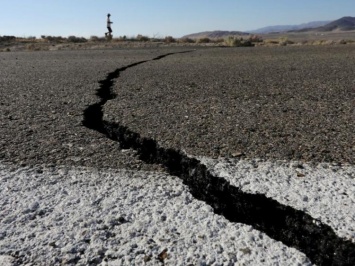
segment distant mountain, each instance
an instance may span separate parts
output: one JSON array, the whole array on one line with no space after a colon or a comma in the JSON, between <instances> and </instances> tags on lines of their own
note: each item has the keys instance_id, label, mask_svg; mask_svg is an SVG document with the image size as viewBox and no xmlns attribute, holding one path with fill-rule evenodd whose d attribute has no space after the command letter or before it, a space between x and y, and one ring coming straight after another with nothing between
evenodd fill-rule
<instances>
[{"instance_id":1,"label":"distant mountain","mask_svg":"<svg viewBox=\"0 0 355 266\"><path fill-rule=\"evenodd\" d=\"M291 32L323 32L342 31L350 31L355 30L355 17L351 17L347 16L349 17L344 17L326 24L320 27L312 28L306 28L299 30L295 30Z\"/></svg>"},{"instance_id":2,"label":"distant mountain","mask_svg":"<svg viewBox=\"0 0 355 266\"><path fill-rule=\"evenodd\" d=\"M315 21L307 23L296 25L281 25L264 27L256 30L252 30L247 32L235 31L208 31L186 35L181 38L199 39L200 38L225 38L229 36L240 36L254 34L265 34L275 32L301 32L316 31L320 32L341 31L346 31L355 30L355 17L346 16L334 21Z\"/></svg>"},{"instance_id":3,"label":"distant mountain","mask_svg":"<svg viewBox=\"0 0 355 266\"><path fill-rule=\"evenodd\" d=\"M325 25L329 23L331 21L312 21L314 22L305 23L297 25L283 25L269 26L254 30L249 31L250 33L259 34L265 34L275 32L280 32L295 31L305 29L310 29L320 27Z\"/></svg>"},{"instance_id":4,"label":"distant mountain","mask_svg":"<svg viewBox=\"0 0 355 266\"><path fill-rule=\"evenodd\" d=\"M311 30L322 31L328 31L326 32L333 31L346 31L355 30L355 17L353 17L347 16L331 22L321 27L319 27Z\"/></svg>"},{"instance_id":5,"label":"distant mountain","mask_svg":"<svg viewBox=\"0 0 355 266\"><path fill-rule=\"evenodd\" d=\"M217 30L219 31L208 31L196 33L191 34L183 36L182 38L198 39L203 38L209 38L214 39L221 38L225 38L229 36L240 36L249 35L249 33L238 31L223 31Z\"/></svg>"}]
</instances>

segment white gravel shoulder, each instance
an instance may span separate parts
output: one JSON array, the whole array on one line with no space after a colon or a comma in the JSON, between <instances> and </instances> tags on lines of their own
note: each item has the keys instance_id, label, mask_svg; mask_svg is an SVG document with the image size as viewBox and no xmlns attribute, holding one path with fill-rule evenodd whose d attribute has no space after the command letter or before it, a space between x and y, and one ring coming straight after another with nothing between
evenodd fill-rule
<instances>
[{"instance_id":1,"label":"white gravel shoulder","mask_svg":"<svg viewBox=\"0 0 355 266\"><path fill-rule=\"evenodd\" d=\"M18 168L0 163L0 265L13 265L16 258L22 258L21 264L48 265L72 264L81 265L95 264L108 265L158 265L163 261L167 265L310 265L308 258L298 251L272 239L247 225L229 222L225 218L214 214L211 207L202 202L195 200L178 178L161 173L143 172L135 172L120 170L99 170L92 168L75 168L63 166L59 167Z\"/></svg>"},{"instance_id":2,"label":"white gravel shoulder","mask_svg":"<svg viewBox=\"0 0 355 266\"><path fill-rule=\"evenodd\" d=\"M281 203L306 212L316 219L332 227L336 234L341 237L355 242L355 166L341 166L324 163L314 166L299 162L287 162L283 161L275 162L270 162L258 160L216 159L205 158L199 158L208 168L213 173L228 180L231 184L238 187L244 192L264 194L268 197L276 200Z\"/></svg>"}]
</instances>

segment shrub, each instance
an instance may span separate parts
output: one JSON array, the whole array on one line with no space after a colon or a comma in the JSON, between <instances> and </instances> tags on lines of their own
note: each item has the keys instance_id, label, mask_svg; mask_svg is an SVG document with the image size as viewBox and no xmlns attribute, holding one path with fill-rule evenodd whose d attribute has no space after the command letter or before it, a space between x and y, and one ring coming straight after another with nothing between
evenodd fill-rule
<instances>
[{"instance_id":1,"label":"shrub","mask_svg":"<svg viewBox=\"0 0 355 266\"><path fill-rule=\"evenodd\" d=\"M332 40L315 40L317 41L313 41L312 44L313 45L332 45L336 44L336 42Z\"/></svg>"},{"instance_id":2,"label":"shrub","mask_svg":"<svg viewBox=\"0 0 355 266\"><path fill-rule=\"evenodd\" d=\"M158 38L152 37L154 38L150 38L150 42L165 42L165 39Z\"/></svg>"},{"instance_id":3,"label":"shrub","mask_svg":"<svg viewBox=\"0 0 355 266\"><path fill-rule=\"evenodd\" d=\"M0 36L0 42L3 41L7 41L16 40L16 37L14 36Z\"/></svg>"},{"instance_id":4,"label":"shrub","mask_svg":"<svg viewBox=\"0 0 355 266\"><path fill-rule=\"evenodd\" d=\"M179 42L184 43L192 43L196 42L192 39L185 37L186 38L181 38L180 37Z\"/></svg>"},{"instance_id":5,"label":"shrub","mask_svg":"<svg viewBox=\"0 0 355 266\"><path fill-rule=\"evenodd\" d=\"M197 43L210 43L211 42L210 38L206 37L204 37L199 39L198 38Z\"/></svg>"},{"instance_id":6,"label":"shrub","mask_svg":"<svg viewBox=\"0 0 355 266\"><path fill-rule=\"evenodd\" d=\"M88 42L86 41L88 40L83 37L70 36L67 38L69 42L77 43Z\"/></svg>"},{"instance_id":7,"label":"shrub","mask_svg":"<svg viewBox=\"0 0 355 266\"><path fill-rule=\"evenodd\" d=\"M46 40L50 42L61 42L65 40L66 39L61 36L51 36L41 35L41 38Z\"/></svg>"},{"instance_id":8,"label":"shrub","mask_svg":"<svg viewBox=\"0 0 355 266\"><path fill-rule=\"evenodd\" d=\"M166 36L164 40L165 43L174 43L177 41L171 36Z\"/></svg>"},{"instance_id":9,"label":"shrub","mask_svg":"<svg viewBox=\"0 0 355 266\"><path fill-rule=\"evenodd\" d=\"M274 45L279 44L279 41L278 40L268 39L264 41L266 44L270 44Z\"/></svg>"},{"instance_id":10,"label":"shrub","mask_svg":"<svg viewBox=\"0 0 355 266\"><path fill-rule=\"evenodd\" d=\"M249 40L252 42L256 43L263 42L263 40L261 36L255 35L251 35L253 36L250 36Z\"/></svg>"},{"instance_id":11,"label":"shrub","mask_svg":"<svg viewBox=\"0 0 355 266\"><path fill-rule=\"evenodd\" d=\"M240 46L241 42L241 39L237 38L233 36L230 36L225 39L225 43L227 46L234 47Z\"/></svg>"},{"instance_id":12,"label":"shrub","mask_svg":"<svg viewBox=\"0 0 355 266\"><path fill-rule=\"evenodd\" d=\"M222 38L218 38L213 41L216 43L224 43L225 39Z\"/></svg>"},{"instance_id":13,"label":"shrub","mask_svg":"<svg viewBox=\"0 0 355 266\"><path fill-rule=\"evenodd\" d=\"M138 34L136 38L138 41L146 42L150 40L149 37L141 35L142 34Z\"/></svg>"},{"instance_id":14,"label":"shrub","mask_svg":"<svg viewBox=\"0 0 355 266\"><path fill-rule=\"evenodd\" d=\"M234 47L250 47L255 45L248 39L246 40L242 39L244 38L239 38L235 36L229 36L226 40L225 38L225 43L227 46Z\"/></svg>"},{"instance_id":15,"label":"shrub","mask_svg":"<svg viewBox=\"0 0 355 266\"><path fill-rule=\"evenodd\" d=\"M88 40L95 42L100 41L99 37L97 36L90 36L90 39Z\"/></svg>"},{"instance_id":16,"label":"shrub","mask_svg":"<svg viewBox=\"0 0 355 266\"><path fill-rule=\"evenodd\" d=\"M290 40L286 37L280 37L279 40L279 45L284 46L291 44L294 44L294 42Z\"/></svg>"},{"instance_id":17,"label":"shrub","mask_svg":"<svg viewBox=\"0 0 355 266\"><path fill-rule=\"evenodd\" d=\"M26 46L26 48L27 50L32 51L39 51L40 50L40 46L38 46L33 43L29 44Z\"/></svg>"}]
</instances>

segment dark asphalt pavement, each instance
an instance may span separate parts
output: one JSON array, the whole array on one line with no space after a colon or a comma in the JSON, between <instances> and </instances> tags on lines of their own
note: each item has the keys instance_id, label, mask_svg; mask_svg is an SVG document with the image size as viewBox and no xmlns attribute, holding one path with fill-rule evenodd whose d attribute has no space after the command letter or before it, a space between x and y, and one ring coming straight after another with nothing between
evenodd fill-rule
<instances>
[{"instance_id":1,"label":"dark asphalt pavement","mask_svg":"<svg viewBox=\"0 0 355 266\"><path fill-rule=\"evenodd\" d=\"M155 139L163 146L183 150L192 155L216 157L230 157L244 155L249 158L259 158L269 160L298 160L312 162L355 163L355 77L355 46L330 46L269 47L245 48L223 48L201 49L189 53L172 55L161 60L148 62L127 70L122 73L116 87L117 98L107 103L104 112L109 120L118 122L147 137Z\"/></svg>"},{"instance_id":2,"label":"dark asphalt pavement","mask_svg":"<svg viewBox=\"0 0 355 266\"><path fill-rule=\"evenodd\" d=\"M219 157L230 157L243 155L250 158L297 160L317 162L355 163L354 123L355 89L355 47L351 45L341 46L322 46L233 48L202 48L186 53L177 53L192 50L186 47L79 51L19 52L0 53L0 122L0 160L26 165L47 164L156 170L157 166L147 165L136 158L134 151L120 150L117 143L108 139L103 135L82 125L84 109L99 101L96 91L108 73L141 61L148 61L123 70L113 84L117 97L104 104L104 120L115 121L144 136L157 140L161 146L181 149L192 155ZM176 53L157 60L150 59L170 53Z\"/></svg>"},{"instance_id":3,"label":"dark asphalt pavement","mask_svg":"<svg viewBox=\"0 0 355 266\"><path fill-rule=\"evenodd\" d=\"M98 132L88 129L82 125L84 109L98 101L96 91L100 86L99 81L106 78L107 73L113 70L137 61L149 59L159 55L161 51L152 49L140 50L106 50L72 51L30 52L20 52L0 53L0 122L0 160L25 165L50 164L117 168L152 169L137 159L133 151L121 151L117 143L110 140Z\"/></svg>"}]
</instances>

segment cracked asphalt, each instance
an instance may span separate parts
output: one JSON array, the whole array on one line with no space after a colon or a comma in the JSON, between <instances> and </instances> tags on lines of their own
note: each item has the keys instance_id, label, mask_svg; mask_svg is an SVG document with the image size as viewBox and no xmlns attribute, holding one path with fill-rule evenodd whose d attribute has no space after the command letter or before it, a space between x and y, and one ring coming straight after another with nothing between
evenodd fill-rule
<instances>
[{"instance_id":1,"label":"cracked asphalt","mask_svg":"<svg viewBox=\"0 0 355 266\"><path fill-rule=\"evenodd\" d=\"M124 70L115 81L114 87L118 97L107 102L104 107L104 121L117 121L143 136L155 139L162 146L180 149L197 156L230 157L244 155L250 158L299 160L319 162L354 163L355 144L353 134L355 130L354 119L355 80L353 75L355 67L355 46L350 46L249 48L199 48L193 52L170 55L159 60L149 61L157 56L190 50L186 48L156 48L76 51L20 52L0 53L0 89L1 93L0 106L1 127L0 136L0 160L26 165L45 164L157 170L160 166L148 165L137 159L134 150L120 150L117 144L99 133L82 126L83 112L88 106L98 101L96 91L108 73L137 62L149 60L145 63Z\"/></svg>"},{"instance_id":2,"label":"cracked asphalt","mask_svg":"<svg viewBox=\"0 0 355 266\"><path fill-rule=\"evenodd\" d=\"M96 106L106 124L118 123L144 138L152 139L165 148L185 151L188 155L211 157L236 157L259 158L267 160L292 160L312 162L331 162L337 164L354 164L354 133L355 80L353 76L355 55L354 46L333 46L319 47L304 46L300 47L216 48L201 48L191 51L187 48L173 48L117 49L107 50L0 53L0 90L2 96L0 100L0 162L11 162L11 172L16 172L16 165L34 167L34 172L39 174L59 166L87 166L91 169L108 168L156 171L162 170L159 165L149 165L139 160L135 150L121 150L119 145L102 134L83 125L84 112L89 107ZM103 97L98 90L104 82L117 97ZM310 216L310 224L314 222Z\"/></svg>"},{"instance_id":3,"label":"cracked asphalt","mask_svg":"<svg viewBox=\"0 0 355 266\"><path fill-rule=\"evenodd\" d=\"M148 62L127 70L122 73L116 87L117 98L109 102L103 107L107 120L118 122L143 135L156 140L163 146L184 150L190 155L215 157L237 157L244 155L249 158L259 158L267 160L294 160L310 162L354 163L355 157L354 123L355 111L355 79L353 74L355 69L355 53L354 46L331 46L323 47L301 46L303 47L245 48L226 48L200 49L190 53L169 56L163 60Z\"/></svg>"},{"instance_id":4,"label":"cracked asphalt","mask_svg":"<svg viewBox=\"0 0 355 266\"><path fill-rule=\"evenodd\" d=\"M0 136L0 160L23 165L60 165L89 166L103 168L125 168L147 170L154 170L157 166L146 165L137 159L134 152L120 150L117 144L96 131L90 130L82 125L84 109L97 101L96 91L99 87L99 81L105 79L107 74L114 69L139 61L149 59L160 55L161 51L152 49L138 50L132 49L130 50L114 50L31 52L0 53L0 89L1 93L0 106L0 119L1 123Z\"/></svg>"}]
</instances>

